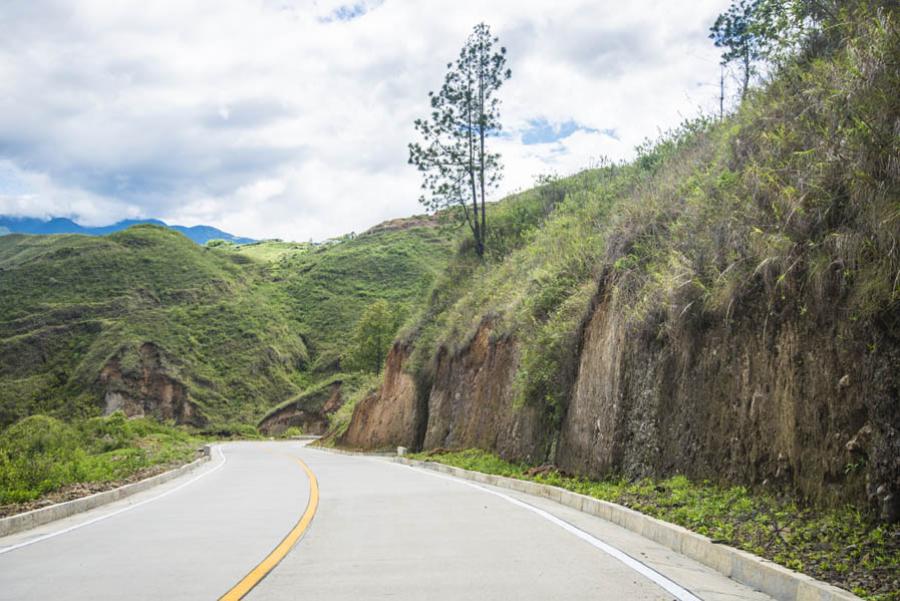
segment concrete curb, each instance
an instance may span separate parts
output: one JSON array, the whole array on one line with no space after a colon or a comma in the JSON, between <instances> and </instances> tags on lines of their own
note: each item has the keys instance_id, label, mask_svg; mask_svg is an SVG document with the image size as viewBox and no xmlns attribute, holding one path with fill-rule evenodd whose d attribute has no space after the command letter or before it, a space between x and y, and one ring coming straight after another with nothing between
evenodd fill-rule
<instances>
[{"instance_id":1,"label":"concrete curb","mask_svg":"<svg viewBox=\"0 0 900 601\"><path fill-rule=\"evenodd\" d=\"M0 519L0 537L6 536L27 530L95 508L133 495L174 479L192 471L211 458L211 445L204 445L202 456L190 463L163 473L121 487L65 502L6 517Z\"/></svg>"},{"instance_id":2,"label":"concrete curb","mask_svg":"<svg viewBox=\"0 0 900 601\"><path fill-rule=\"evenodd\" d=\"M781 601L862 601L858 596L837 587L817 580L741 550L713 542L707 537L619 505L545 484L466 470L435 462L417 460L394 456L387 456L388 461L423 468L472 481L553 500L567 506L616 524L684 555L736 581ZM313 449L350 455L372 455L368 454L317 447L309 447Z\"/></svg>"}]
</instances>

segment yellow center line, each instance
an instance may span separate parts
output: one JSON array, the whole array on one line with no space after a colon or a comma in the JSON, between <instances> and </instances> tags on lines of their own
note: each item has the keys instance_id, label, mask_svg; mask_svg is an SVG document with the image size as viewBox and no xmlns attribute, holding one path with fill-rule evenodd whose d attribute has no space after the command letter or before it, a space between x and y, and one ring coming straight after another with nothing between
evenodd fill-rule
<instances>
[{"instance_id":1,"label":"yellow center line","mask_svg":"<svg viewBox=\"0 0 900 601\"><path fill-rule=\"evenodd\" d=\"M292 457L305 472L308 478L310 488L308 504L305 511L297 523L273 551L231 589L221 597L218 601L236 601L241 599L246 595L270 572L275 568L278 564L290 551L303 535L316 513L319 497L318 483L315 475L303 461L296 457Z\"/></svg>"}]
</instances>

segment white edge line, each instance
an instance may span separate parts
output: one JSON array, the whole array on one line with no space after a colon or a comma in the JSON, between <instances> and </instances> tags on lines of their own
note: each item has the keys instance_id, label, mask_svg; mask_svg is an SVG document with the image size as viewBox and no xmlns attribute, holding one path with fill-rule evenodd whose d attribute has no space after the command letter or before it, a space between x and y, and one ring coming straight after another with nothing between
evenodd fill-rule
<instances>
[{"instance_id":1,"label":"white edge line","mask_svg":"<svg viewBox=\"0 0 900 601\"><path fill-rule=\"evenodd\" d=\"M165 497L219 470L227 463L227 458L219 447L215 447L222 461L214 467L187 481L154 497L127 506L107 514L102 515L57 531L51 532L29 540L7 547L0 548L0 555L58 536L65 534L110 518Z\"/></svg>"},{"instance_id":2,"label":"white edge line","mask_svg":"<svg viewBox=\"0 0 900 601\"><path fill-rule=\"evenodd\" d=\"M400 467L406 467L426 475L455 482L491 494L532 512L562 528L584 541L621 562L675 596L680 601L703 601L699 597L654 569L613 546L544 510L508 495L456 477L431 472L425 469L399 463L389 462Z\"/></svg>"}]
</instances>

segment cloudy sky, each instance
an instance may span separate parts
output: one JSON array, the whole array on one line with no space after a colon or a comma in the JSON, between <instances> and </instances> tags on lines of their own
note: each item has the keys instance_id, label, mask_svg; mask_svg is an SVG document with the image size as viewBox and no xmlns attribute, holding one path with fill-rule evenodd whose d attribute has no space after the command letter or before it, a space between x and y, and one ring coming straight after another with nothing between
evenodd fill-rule
<instances>
[{"instance_id":1,"label":"cloudy sky","mask_svg":"<svg viewBox=\"0 0 900 601\"><path fill-rule=\"evenodd\" d=\"M405 0L332 1L324 0L150 0L5 0L0 9L0 215L68 216L84 224L101 225L125 218L153 217L184 225L209 224L239 235L319 240L350 231L362 231L385 219L419 213L419 174L407 162L407 144L414 138L413 119L427 113L427 91L440 88L446 63L454 59L474 23L487 21L506 47L513 76L501 90L504 137L496 142L505 164L505 179L498 194L528 187L539 173L568 174L596 163L599 158L628 159L642 139L717 106L718 52L707 38L708 27L728 0L542 0L481 1Z\"/></svg>"}]
</instances>

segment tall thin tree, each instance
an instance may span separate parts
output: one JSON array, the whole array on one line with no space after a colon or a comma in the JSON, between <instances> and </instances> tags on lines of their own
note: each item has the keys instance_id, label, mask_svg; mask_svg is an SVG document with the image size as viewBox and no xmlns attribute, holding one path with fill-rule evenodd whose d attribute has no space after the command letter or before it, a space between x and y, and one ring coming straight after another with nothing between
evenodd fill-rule
<instances>
[{"instance_id":1,"label":"tall thin tree","mask_svg":"<svg viewBox=\"0 0 900 601\"><path fill-rule=\"evenodd\" d=\"M741 97L745 97L748 90L751 77L755 73L754 63L761 58L761 38L755 23L760 0L735 0L729 7L726 12L720 14L714 24L710 29L710 36L716 47L723 48L721 65L723 66L735 61L739 63L742 75Z\"/></svg>"},{"instance_id":2,"label":"tall thin tree","mask_svg":"<svg viewBox=\"0 0 900 601\"><path fill-rule=\"evenodd\" d=\"M421 203L432 211L459 205L462 217L471 229L477 254L483 257L487 230L485 203L487 196L497 186L502 174L500 155L488 150L488 139L498 134L501 128L497 92L504 81L511 77L511 71L506 66L506 51L504 47L494 48L499 39L491 35L489 25L480 22L472 31L455 62L446 64L448 70L442 87L437 93L428 92L432 111L429 118L416 120L414 124L423 141L409 143L409 160L423 175Z\"/></svg>"}]
</instances>

